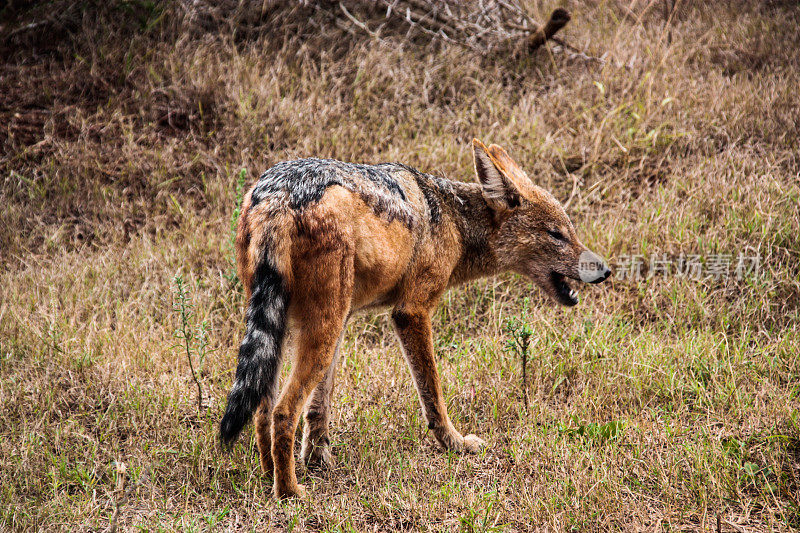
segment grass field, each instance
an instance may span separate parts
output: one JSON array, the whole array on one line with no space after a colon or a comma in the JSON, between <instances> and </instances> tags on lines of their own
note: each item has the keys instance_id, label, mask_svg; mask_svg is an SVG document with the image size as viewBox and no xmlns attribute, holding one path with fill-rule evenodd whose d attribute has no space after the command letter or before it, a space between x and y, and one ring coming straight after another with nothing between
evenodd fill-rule
<instances>
[{"instance_id":1,"label":"grass field","mask_svg":"<svg viewBox=\"0 0 800 533\"><path fill-rule=\"evenodd\" d=\"M225 29L190 31L173 9L144 3L48 4L2 11L0 93L0 530L120 530L185 531L535 531L784 531L800 529L800 11L795 2L696 2L682 8L666 30L661 9L642 2L567 2L573 17L562 37L602 63L541 49L529 57L483 59L454 47L422 47L347 35L333 42L295 37L276 22L244 35ZM321 473L300 472L310 499L277 502L259 468L250 427L229 454L222 453L216 435L243 330L244 296L233 275L231 231L242 176L247 185L276 161L310 155L362 162L399 161L459 180L474 180L469 143L473 137L504 145L535 181L562 199L586 245L606 256L619 272L607 284L583 288L579 307L558 308L526 280L507 274L448 291L434 319L435 340L449 411L456 428L487 440L486 453L467 457L440 451L427 431L409 375L384 312L360 316L349 323L333 403L334 468ZM509 320L531 328L526 407L520 357L510 348ZM701 276L658 271L665 254L675 270L680 257L699 256ZM51 13L67 22L27 32L14 30ZM190 355L204 394L200 408L185 343L175 330L188 330ZM620 274L635 255L643 263L641 279ZM531 15L542 21L555 4L531 2ZM758 258L758 269L735 275L740 258ZM181 314L176 277L181 276L188 306ZM713 276L712 264L728 266L729 274Z\"/></svg>"}]
</instances>

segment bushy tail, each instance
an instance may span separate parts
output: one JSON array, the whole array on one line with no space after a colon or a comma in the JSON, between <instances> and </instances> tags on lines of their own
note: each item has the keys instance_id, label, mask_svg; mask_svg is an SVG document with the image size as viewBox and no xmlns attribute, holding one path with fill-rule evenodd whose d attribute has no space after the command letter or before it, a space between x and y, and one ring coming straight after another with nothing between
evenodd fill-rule
<instances>
[{"instance_id":1,"label":"bushy tail","mask_svg":"<svg viewBox=\"0 0 800 533\"><path fill-rule=\"evenodd\" d=\"M226 411L220 424L220 438L224 445L231 445L247 423L265 395L273 395L280 371L281 351L285 332L286 316L289 300L284 278L271 262L266 252L254 274L252 294L246 314L246 333L239 349L238 362L234 384L228 396Z\"/></svg>"}]
</instances>

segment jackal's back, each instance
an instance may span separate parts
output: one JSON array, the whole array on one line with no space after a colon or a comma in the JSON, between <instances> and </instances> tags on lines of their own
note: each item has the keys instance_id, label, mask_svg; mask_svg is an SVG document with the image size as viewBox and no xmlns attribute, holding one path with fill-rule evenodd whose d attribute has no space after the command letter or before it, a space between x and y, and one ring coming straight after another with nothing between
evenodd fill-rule
<instances>
[{"instance_id":1,"label":"jackal's back","mask_svg":"<svg viewBox=\"0 0 800 533\"><path fill-rule=\"evenodd\" d=\"M389 220L397 220L408 226L412 226L416 219L415 209L407 194L407 175L414 170L398 163L384 163L376 165L365 165L326 159L309 158L298 160L280 162L263 173L252 191L250 208L254 208L265 200L280 199L288 202L288 207L294 210L301 210L320 201L329 187L338 185L356 194L379 215Z\"/></svg>"}]
</instances>

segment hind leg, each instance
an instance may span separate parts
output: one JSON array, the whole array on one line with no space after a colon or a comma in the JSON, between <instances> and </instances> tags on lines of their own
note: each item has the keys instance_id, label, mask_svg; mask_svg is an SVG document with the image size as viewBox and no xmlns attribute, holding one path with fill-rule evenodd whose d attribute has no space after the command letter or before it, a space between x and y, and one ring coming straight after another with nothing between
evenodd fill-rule
<instances>
[{"instance_id":1,"label":"hind leg","mask_svg":"<svg viewBox=\"0 0 800 533\"><path fill-rule=\"evenodd\" d=\"M262 474L272 477L274 469L271 449L272 435L272 414L276 401L278 380L276 376L275 382L273 386L262 399L254 415L254 423L256 442ZM283 352L291 347L283 346L277 365L279 368L283 357Z\"/></svg>"},{"instance_id":2,"label":"hind leg","mask_svg":"<svg viewBox=\"0 0 800 533\"><path fill-rule=\"evenodd\" d=\"M256 441L262 473L272 477L274 467L272 459L271 450L272 408L274 404L274 397L264 397L255 414L254 420L254 424L256 436Z\"/></svg>"},{"instance_id":3,"label":"hind leg","mask_svg":"<svg viewBox=\"0 0 800 533\"><path fill-rule=\"evenodd\" d=\"M348 314L353 283L353 260L342 253L330 252L298 266L295 276L296 284L292 294L292 304L299 328L295 358L291 373L273 410L272 419L272 455L274 467L274 479L273 490L278 498L303 495L305 489L297 483L293 453L296 428L302 408L312 391L323 381L333 360L339 338Z\"/></svg>"},{"instance_id":4,"label":"hind leg","mask_svg":"<svg viewBox=\"0 0 800 533\"><path fill-rule=\"evenodd\" d=\"M305 415L305 420L301 450L301 457L309 468L322 468L329 465L331 460L329 429L331 397L335 381L335 374L340 351L342 338L344 334L344 327L335 348L332 361L323 379L314 390L309 401L306 406Z\"/></svg>"}]
</instances>

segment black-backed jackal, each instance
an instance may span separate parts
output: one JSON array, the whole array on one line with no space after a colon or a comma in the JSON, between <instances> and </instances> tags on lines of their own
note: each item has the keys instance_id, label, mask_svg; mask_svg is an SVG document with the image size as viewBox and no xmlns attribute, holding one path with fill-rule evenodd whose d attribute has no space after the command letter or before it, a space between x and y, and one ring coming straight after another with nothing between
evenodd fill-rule
<instances>
[{"instance_id":1,"label":"black-backed jackal","mask_svg":"<svg viewBox=\"0 0 800 533\"><path fill-rule=\"evenodd\" d=\"M582 244L563 208L552 195L535 185L501 147L473 141L475 171L480 183L462 183L428 175L401 164L359 165L329 160L309 159L279 163L265 172L244 198L237 234L238 271L247 293L246 332L239 350L237 371L220 429L222 442L230 445L254 413L257 442L263 472L274 475L274 493L280 498L304 493L296 479L293 447L300 411L306 406L301 456L310 465L322 465L331 460L328 429L330 402L340 341L348 317L356 311L379 306L392 307L391 317L412 375L429 428L443 448L474 453L485 444L475 435L461 436L448 417L434 358L430 315L445 290L455 284L504 271L515 271L532 279L555 300L570 307L579 301L565 279L570 278L598 284L611 274L605 263ZM290 376L276 402L277 383L284 351L295 356ZM290 327L296 340L290 351L283 344Z\"/></svg>"}]
</instances>

